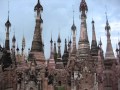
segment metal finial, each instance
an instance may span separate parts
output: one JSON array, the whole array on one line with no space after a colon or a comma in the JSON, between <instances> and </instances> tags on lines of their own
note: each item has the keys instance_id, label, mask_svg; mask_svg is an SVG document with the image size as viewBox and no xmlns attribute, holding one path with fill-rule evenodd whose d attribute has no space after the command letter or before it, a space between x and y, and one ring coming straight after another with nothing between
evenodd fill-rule
<instances>
[{"instance_id":1,"label":"metal finial","mask_svg":"<svg viewBox=\"0 0 120 90\"><path fill-rule=\"evenodd\" d=\"M59 31L58 38L57 42L60 43L61 43L60 33Z\"/></svg>"},{"instance_id":2,"label":"metal finial","mask_svg":"<svg viewBox=\"0 0 120 90\"><path fill-rule=\"evenodd\" d=\"M92 24L94 24L95 23L92 17Z\"/></svg>"},{"instance_id":3,"label":"metal finial","mask_svg":"<svg viewBox=\"0 0 120 90\"><path fill-rule=\"evenodd\" d=\"M79 11L83 13L87 12L85 13L87 13L88 9L87 5L85 1L86 0L82 0L80 4L80 6Z\"/></svg>"},{"instance_id":4,"label":"metal finial","mask_svg":"<svg viewBox=\"0 0 120 90\"><path fill-rule=\"evenodd\" d=\"M52 32L51 34L51 38L50 43L52 44L53 43L52 36Z\"/></svg>"},{"instance_id":5,"label":"metal finial","mask_svg":"<svg viewBox=\"0 0 120 90\"><path fill-rule=\"evenodd\" d=\"M38 4L39 3L41 2L38 0Z\"/></svg>"},{"instance_id":6,"label":"metal finial","mask_svg":"<svg viewBox=\"0 0 120 90\"><path fill-rule=\"evenodd\" d=\"M106 18L107 23L108 23L108 19L107 12L105 12Z\"/></svg>"},{"instance_id":7,"label":"metal finial","mask_svg":"<svg viewBox=\"0 0 120 90\"><path fill-rule=\"evenodd\" d=\"M105 11L106 17L106 23L105 30L110 30L111 29L108 21L107 9L107 6L106 9L106 13ZM110 35L109 33L108 35Z\"/></svg>"},{"instance_id":8,"label":"metal finial","mask_svg":"<svg viewBox=\"0 0 120 90\"><path fill-rule=\"evenodd\" d=\"M74 23L74 6L73 8L73 25Z\"/></svg>"},{"instance_id":9,"label":"metal finial","mask_svg":"<svg viewBox=\"0 0 120 90\"><path fill-rule=\"evenodd\" d=\"M107 9L107 6L105 6L106 12L105 11L106 19L106 23L108 23L108 18L107 11L108 13Z\"/></svg>"},{"instance_id":10,"label":"metal finial","mask_svg":"<svg viewBox=\"0 0 120 90\"><path fill-rule=\"evenodd\" d=\"M9 19L9 0L8 1L8 21Z\"/></svg>"},{"instance_id":11,"label":"metal finial","mask_svg":"<svg viewBox=\"0 0 120 90\"><path fill-rule=\"evenodd\" d=\"M13 27L14 33L13 31L13 36L12 41L15 42L16 42L15 33L15 29Z\"/></svg>"},{"instance_id":12,"label":"metal finial","mask_svg":"<svg viewBox=\"0 0 120 90\"><path fill-rule=\"evenodd\" d=\"M101 36L100 39L99 44L101 48L102 45Z\"/></svg>"}]
</instances>

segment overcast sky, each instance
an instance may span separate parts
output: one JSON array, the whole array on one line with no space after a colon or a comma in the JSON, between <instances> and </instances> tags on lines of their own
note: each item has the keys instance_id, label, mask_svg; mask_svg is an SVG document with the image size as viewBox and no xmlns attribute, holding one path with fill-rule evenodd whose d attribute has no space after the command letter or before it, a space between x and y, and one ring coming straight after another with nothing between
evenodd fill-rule
<instances>
[{"instance_id":1,"label":"overcast sky","mask_svg":"<svg viewBox=\"0 0 120 90\"><path fill-rule=\"evenodd\" d=\"M50 48L50 40L51 34L52 32L53 40L53 41L57 41L59 31L61 36L62 42L62 53L64 49L64 40L65 38L68 39L68 37L71 37L71 29L73 17L73 7L75 12L74 14L75 18L75 24L77 27L77 46L80 35L80 23L79 14L80 16L79 8L81 0L40 0L41 3L43 7L43 11L42 15L43 21L43 38L45 46L45 55L47 60L49 58ZM106 20L105 11L106 13L106 8L104 7L108 7L107 8L108 17L111 28L111 36L112 44L115 52L116 46L116 44L118 41L119 36L118 35L120 28L120 1L118 0L86 0L88 6L87 21L87 25L90 44L91 42L92 29L91 24L92 18L94 19L95 23L96 33L97 41L99 41L100 37L101 37L103 44L104 54L106 50L106 33L104 27L105 29ZM23 33L26 39L26 50L27 52L28 48L31 48L31 44L33 39L33 35L35 26L35 18L34 7L37 3L37 0L9 0L10 17L10 21L12 25L10 33L10 43L15 30L15 35L17 40L16 44L18 43L19 48L21 49L21 44L23 35ZM8 13L8 0L0 0L0 43L3 44L5 39L5 22L7 21Z\"/></svg>"}]
</instances>

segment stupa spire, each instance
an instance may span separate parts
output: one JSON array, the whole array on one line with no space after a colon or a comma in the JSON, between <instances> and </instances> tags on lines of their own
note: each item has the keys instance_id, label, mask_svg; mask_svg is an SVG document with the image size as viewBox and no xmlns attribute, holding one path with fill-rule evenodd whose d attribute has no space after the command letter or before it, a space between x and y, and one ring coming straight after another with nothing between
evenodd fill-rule
<instances>
[{"instance_id":1,"label":"stupa spire","mask_svg":"<svg viewBox=\"0 0 120 90\"><path fill-rule=\"evenodd\" d=\"M53 45L52 34L51 36L50 45L51 43L50 48L51 48L50 55L50 59L54 59L54 54L53 49Z\"/></svg>"},{"instance_id":2,"label":"stupa spire","mask_svg":"<svg viewBox=\"0 0 120 90\"><path fill-rule=\"evenodd\" d=\"M61 42L60 33L59 33L57 42L58 44L58 58L61 58Z\"/></svg>"},{"instance_id":3,"label":"stupa spire","mask_svg":"<svg viewBox=\"0 0 120 90\"><path fill-rule=\"evenodd\" d=\"M6 35L5 46L6 50L10 50L9 41L9 35L11 24L9 20L9 0L8 2L8 19L6 23L5 22L6 30Z\"/></svg>"},{"instance_id":4,"label":"stupa spire","mask_svg":"<svg viewBox=\"0 0 120 90\"><path fill-rule=\"evenodd\" d=\"M34 10L36 13L36 23L34 33L32 44L31 51L29 55L29 59L31 60L35 59L37 64L42 64L40 63L44 64L45 62L44 50L44 46L42 36L43 35L42 32L42 26L43 22L41 12L42 14L43 8L39 0L38 1L36 5L35 4Z\"/></svg>"},{"instance_id":5,"label":"stupa spire","mask_svg":"<svg viewBox=\"0 0 120 90\"><path fill-rule=\"evenodd\" d=\"M76 54L76 27L74 21L74 9L73 12L73 24L71 28L73 35L73 40L72 43L73 41L72 46L72 54Z\"/></svg>"},{"instance_id":6,"label":"stupa spire","mask_svg":"<svg viewBox=\"0 0 120 90\"><path fill-rule=\"evenodd\" d=\"M84 56L82 57L87 56L88 56L90 49L88 37L87 30L87 26L86 21L87 17L86 14L88 10L87 4L86 4L85 0L82 0L80 4L80 8L79 9L81 13L81 21L80 32L80 36L78 46L78 55L80 56Z\"/></svg>"},{"instance_id":7,"label":"stupa spire","mask_svg":"<svg viewBox=\"0 0 120 90\"><path fill-rule=\"evenodd\" d=\"M92 37L91 50L91 55L96 56L98 55L98 50L96 38L95 28L94 23L95 23L93 19L92 21Z\"/></svg>"},{"instance_id":8,"label":"stupa spire","mask_svg":"<svg viewBox=\"0 0 120 90\"><path fill-rule=\"evenodd\" d=\"M105 56L105 59L115 59L115 58L112 46L111 42L110 33L110 29L111 29L108 21L107 12L106 14L106 26L105 27L107 39L107 44Z\"/></svg>"}]
</instances>

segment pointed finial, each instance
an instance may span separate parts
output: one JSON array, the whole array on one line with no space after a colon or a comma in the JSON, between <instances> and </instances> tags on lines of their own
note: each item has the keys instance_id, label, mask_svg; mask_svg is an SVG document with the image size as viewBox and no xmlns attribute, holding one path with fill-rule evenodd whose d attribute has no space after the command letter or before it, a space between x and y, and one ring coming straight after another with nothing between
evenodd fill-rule
<instances>
[{"instance_id":1,"label":"pointed finial","mask_svg":"<svg viewBox=\"0 0 120 90\"><path fill-rule=\"evenodd\" d=\"M92 17L92 24L94 24L95 23Z\"/></svg>"},{"instance_id":2,"label":"pointed finial","mask_svg":"<svg viewBox=\"0 0 120 90\"><path fill-rule=\"evenodd\" d=\"M24 51L25 47L25 38L23 33L22 44L22 48Z\"/></svg>"},{"instance_id":3,"label":"pointed finial","mask_svg":"<svg viewBox=\"0 0 120 90\"><path fill-rule=\"evenodd\" d=\"M100 39L99 44L101 48L102 45L101 36Z\"/></svg>"},{"instance_id":4,"label":"pointed finial","mask_svg":"<svg viewBox=\"0 0 120 90\"><path fill-rule=\"evenodd\" d=\"M73 25L74 23L74 8L73 10Z\"/></svg>"},{"instance_id":5,"label":"pointed finial","mask_svg":"<svg viewBox=\"0 0 120 90\"><path fill-rule=\"evenodd\" d=\"M11 24L9 20L9 0L8 1L8 19L6 23L5 22L5 26L9 29L10 26L11 28Z\"/></svg>"},{"instance_id":6,"label":"pointed finial","mask_svg":"<svg viewBox=\"0 0 120 90\"><path fill-rule=\"evenodd\" d=\"M54 40L54 53L57 53L56 46L56 42Z\"/></svg>"},{"instance_id":7,"label":"pointed finial","mask_svg":"<svg viewBox=\"0 0 120 90\"><path fill-rule=\"evenodd\" d=\"M105 12L106 18L106 24L108 24L108 19L107 12Z\"/></svg>"},{"instance_id":8,"label":"pointed finial","mask_svg":"<svg viewBox=\"0 0 120 90\"><path fill-rule=\"evenodd\" d=\"M67 40L68 42L68 48L69 46L69 35Z\"/></svg>"},{"instance_id":9,"label":"pointed finial","mask_svg":"<svg viewBox=\"0 0 120 90\"><path fill-rule=\"evenodd\" d=\"M110 28L108 20L107 11L107 7L106 9L106 13L105 11L106 19L106 23L105 30L110 30Z\"/></svg>"},{"instance_id":10,"label":"pointed finial","mask_svg":"<svg viewBox=\"0 0 120 90\"><path fill-rule=\"evenodd\" d=\"M17 47L16 51L18 52L19 50L18 45L17 43Z\"/></svg>"},{"instance_id":11,"label":"pointed finial","mask_svg":"<svg viewBox=\"0 0 120 90\"><path fill-rule=\"evenodd\" d=\"M69 42L71 46L72 40L71 42L71 37Z\"/></svg>"},{"instance_id":12,"label":"pointed finial","mask_svg":"<svg viewBox=\"0 0 120 90\"><path fill-rule=\"evenodd\" d=\"M86 4L85 0L82 0L80 4L80 6L79 11L83 13L87 12L88 10L87 4Z\"/></svg>"},{"instance_id":13,"label":"pointed finial","mask_svg":"<svg viewBox=\"0 0 120 90\"><path fill-rule=\"evenodd\" d=\"M52 36L52 32L51 34L51 38L50 43L52 44L53 43Z\"/></svg>"},{"instance_id":14,"label":"pointed finial","mask_svg":"<svg viewBox=\"0 0 120 90\"><path fill-rule=\"evenodd\" d=\"M65 42L64 53L67 53L67 40L65 38Z\"/></svg>"},{"instance_id":15,"label":"pointed finial","mask_svg":"<svg viewBox=\"0 0 120 90\"><path fill-rule=\"evenodd\" d=\"M43 11L43 9L42 5L41 5L39 0L38 1L38 2L36 6L34 7L34 11L40 11L38 10Z\"/></svg>"},{"instance_id":16,"label":"pointed finial","mask_svg":"<svg viewBox=\"0 0 120 90\"><path fill-rule=\"evenodd\" d=\"M76 27L74 21L74 8L73 11L73 24L71 28L71 30L75 31L76 29Z\"/></svg>"},{"instance_id":17,"label":"pointed finial","mask_svg":"<svg viewBox=\"0 0 120 90\"><path fill-rule=\"evenodd\" d=\"M118 44L116 44L116 50L117 54L119 50L118 48Z\"/></svg>"},{"instance_id":18,"label":"pointed finial","mask_svg":"<svg viewBox=\"0 0 120 90\"><path fill-rule=\"evenodd\" d=\"M9 0L8 1L8 21L9 19Z\"/></svg>"},{"instance_id":19,"label":"pointed finial","mask_svg":"<svg viewBox=\"0 0 120 90\"><path fill-rule=\"evenodd\" d=\"M12 42L16 42L15 33L15 31L12 39Z\"/></svg>"},{"instance_id":20,"label":"pointed finial","mask_svg":"<svg viewBox=\"0 0 120 90\"><path fill-rule=\"evenodd\" d=\"M60 33L59 31L58 38L57 42L60 43L61 43Z\"/></svg>"},{"instance_id":21,"label":"pointed finial","mask_svg":"<svg viewBox=\"0 0 120 90\"><path fill-rule=\"evenodd\" d=\"M93 51L93 47L94 49L95 47L97 52L97 47L96 49L97 45L96 38L95 27L94 23L95 23L92 17L92 41L91 48Z\"/></svg>"},{"instance_id":22,"label":"pointed finial","mask_svg":"<svg viewBox=\"0 0 120 90\"><path fill-rule=\"evenodd\" d=\"M107 11L107 6L105 4L106 13L105 11L106 19L106 20L108 24L108 20Z\"/></svg>"},{"instance_id":23,"label":"pointed finial","mask_svg":"<svg viewBox=\"0 0 120 90\"><path fill-rule=\"evenodd\" d=\"M67 42L66 37L65 39L65 45Z\"/></svg>"},{"instance_id":24,"label":"pointed finial","mask_svg":"<svg viewBox=\"0 0 120 90\"><path fill-rule=\"evenodd\" d=\"M56 42L54 40L54 47L56 47Z\"/></svg>"}]
</instances>

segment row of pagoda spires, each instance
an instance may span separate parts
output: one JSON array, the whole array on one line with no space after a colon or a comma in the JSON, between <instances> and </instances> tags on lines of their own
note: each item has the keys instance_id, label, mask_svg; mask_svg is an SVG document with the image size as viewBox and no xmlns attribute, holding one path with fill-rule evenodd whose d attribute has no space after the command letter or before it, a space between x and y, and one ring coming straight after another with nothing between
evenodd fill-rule
<instances>
[{"instance_id":1,"label":"row of pagoda spires","mask_svg":"<svg viewBox=\"0 0 120 90\"><path fill-rule=\"evenodd\" d=\"M63 56L65 56L65 54L71 54L69 53L74 54L76 54L77 50L76 45L76 33L75 35L76 31L76 26L74 22L74 14L73 16L73 26L72 24L71 29L73 33L73 38L72 42L70 38L70 40L68 40L68 44L67 45L67 40L65 39L64 51ZM53 42L52 37L51 35L50 46L51 44L50 49L51 47L50 55L50 59L53 59L53 56L55 60L58 58L61 58L62 60L61 52L61 48L60 43L61 45L61 38L59 33L57 41L58 45L58 52L56 48L57 48L56 46L56 42L54 42L54 50L53 47ZM94 20L92 20L92 38L91 51L91 55L96 56L97 56L98 49L98 45L97 44L95 31ZM102 42L101 41L100 39L100 46ZM56 56L57 54L57 57Z\"/></svg>"},{"instance_id":2,"label":"row of pagoda spires","mask_svg":"<svg viewBox=\"0 0 120 90\"><path fill-rule=\"evenodd\" d=\"M86 14L88 10L87 4L86 4L85 0L82 0L80 4L80 9L79 9L81 13L81 26L80 37L79 41L78 50L76 50L76 35L75 37L76 27L74 21L74 13L73 16L73 24L71 28L71 29L73 32L73 40L72 42L70 41L71 42L67 44L70 44L70 46L73 41L73 45L71 49L71 52L70 52L69 52L67 48L66 39L65 40L65 45L64 52L63 56L65 56L66 51L68 53L75 52L72 54L76 54L76 51L80 53L79 54L82 58L85 54L85 56L91 54L93 56L97 56L98 54L98 49L100 45L100 48L102 44L101 39L98 46L97 43L95 29L94 20L92 20L92 38L91 49L90 49L88 37L86 23L86 18L87 18ZM111 59L115 59L115 56L114 55L112 46L110 36L110 29L111 29L108 21L107 14L106 15L106 24L105 29L107 33L107 44L105 56L105 60ZM61 58L61 54L60 43L61 43L60 34L58 37L57 43L58 41L58 56L53 59L57 60L55 59L60 58ZM55 42L54 47L54 51L55 57L56 55L56 44ZM50 57L50 59L53 53L52 50L53 52L52 48L51 50ZM51 43L51 47L52 47L52 42L53 44L52 38L50 42ZM118 48L116 51L118 52ZM69 49L69 45L68 46Z\"/></svg>"},{"instance_id":3,"label":"row of pagoda spires","mask_svg":"<svg viewBox=\"0 0 120 90\"><path fill-rule=\"evenodd\" d=\"M86 0L82 0L80 4L80 12L82 12L81 16L82 17L80 18L85 20L85 27L81 27L86 29L81 29L80 38L79 44L83 43L87 45L88 46L87 48L89 49L89 44L87 32L86 23L86 14L88 10L87 5L85 1ZM108 58L106 57L112 58L110 57L114 58L113 48L112 48L110 36L110 28L109 23L107 17L106 20L106 25L105 29L107 32L107 47L105 57ZM96 36L95 32L94 21L92 21L92 39L91 50L91 54L95 55L97 51L97 48L96 50L97 46ZM5 47L7 50L10 50L9 43L9 32L11 25L11 24L9 20L9 10L8 13L8 19L6 23L5 24L7 30L6 34ZM37 15L40 16L40 23L43 23L43 20L42 20L40 12L44 11L43 10L43 9L42 5L41 5L39 0L38 1L38 2L34 9L36 12L37 10ZM73 34L75 32L76 28L75 24L74 23L74 15L73 17L73 24L71 28L73 30ZM58 45L59 47L58 46L59 50L58 48L59 57L61 57L61 54L60 45ZM43 51L42 44L43 46L42 40L40 41L41 45L41 46L39 45L41 50ZM60 34L58 38L58 43L61 43ZM15 36L13 36L13 42L14 42L16 41ZM85 47L79 47L81 48L77 48L79 49L83 49ZM32 48L30 49L34 51L34 49ZM40 40L41 38L43 36L40 36ZM36 22L37 23L38 23L37 19ZM77 39L73 40L73 43L75 40ZM73 46L76 46L76 42L75 45ZM18 47L17 50L19 50ZM83 33L84 31L84 35ZM34 46L33 44L32 46ZM73 50L75 50L74 48ZM65 42L66 44L66 41ZM87 44L86 43L87 41Z\"/></svg>"}]
</instances>

